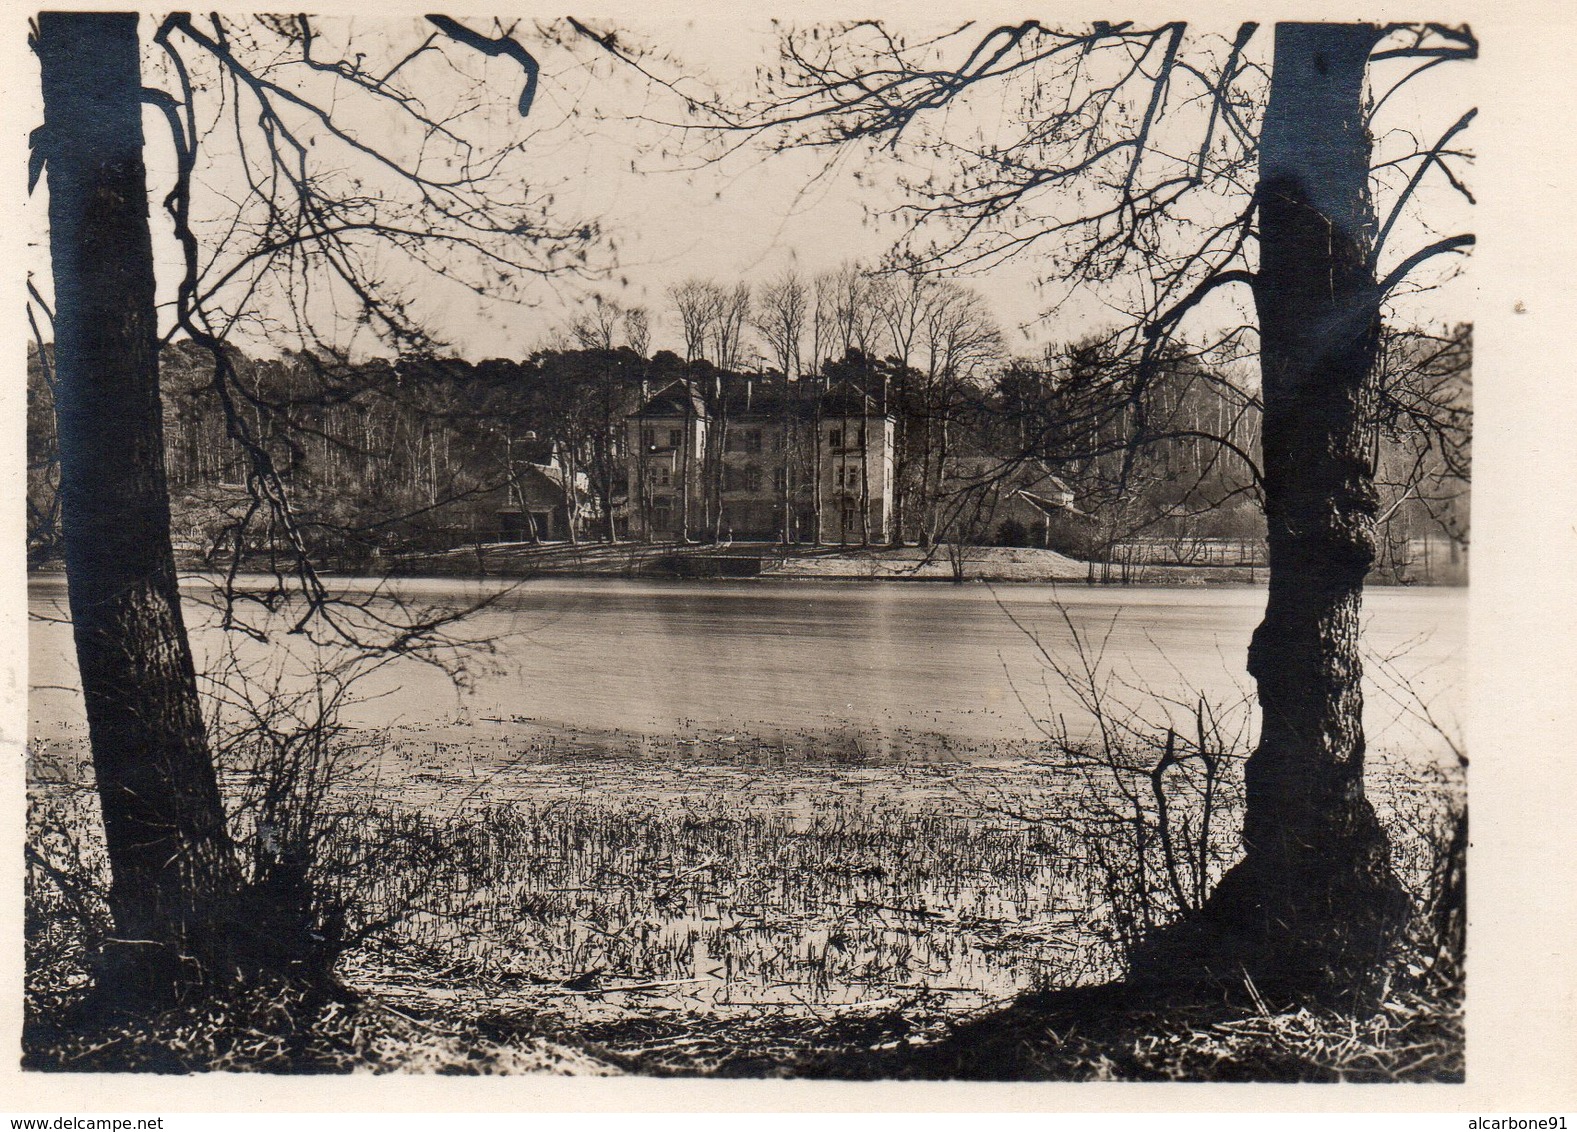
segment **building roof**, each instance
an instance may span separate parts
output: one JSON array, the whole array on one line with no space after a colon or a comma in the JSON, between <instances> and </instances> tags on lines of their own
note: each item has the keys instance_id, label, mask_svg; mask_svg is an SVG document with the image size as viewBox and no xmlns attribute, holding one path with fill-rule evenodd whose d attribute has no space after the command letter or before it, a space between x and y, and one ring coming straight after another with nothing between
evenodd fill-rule
<instances>
[{"instance_id":1,"label":"building roof","mask_svg":"<svg viewBox=\"0 0 1577 1132\"><path fill-rule=\"evenodd\" d=\"M760 416L764 418L780 419L787 413L806 412L813 403L813 397L808 396L804 383L788 383L779 376L733 378L724 385L724 402L729 416L736 419Z\"/></svg>"},{"instance_id":2,"label":"building roof","mask_svg":"<svg viewBox=\"0 0 1577 1132\"><path fill-rule=\"evenodd\" d=\"M1085 514L1070 501L1065 501L1051 498L1019 488L1014 494L1047 515L1066 514L1081 516Z\"/></svg>"},{"instance_id":3,"label":"building roof","mask_svg":"<svg viewBox=\"0 0 1577 1132\"><path fill-rule=\"evenodd\" d=\"M823 394L820 400L820 407L823 415L858 416L885 416L876 398L845 379L836 383Z\"/></svg>"},{"instance_id":4,"label":"building roof","mask_svg":"<svg viewBox=\"0 0 1577 1132\"><path fill-rule=\"evenodd\" d=\"M706 418L709 414L704 400L693 386L687 388L684 382L674 381L652 394L632 415L639 417L667 418L688 416ZM686 404L687 398L689 402L688 411Z\"/></svg>"},{"instance_id":5,"label":"building roof","mask_svg":"<svg viewBox=\"0 0 1577 1132\"><path fill-rule=\"evenodd\" d=\"M729 419L740 421L756 417L777 421L789 413L809 416L817 410L824 416L885 416L880 399L846 379L822 391L814 381L787 382L779 376L749 376L729 375L723 386L723 406ZM631 416L640 418L669 419L687 416L686 398L689 402L688 416L711 420L718 408L693 384L688 387L681 381L673 381L649 396Z\"/></svg>"}]
</instances>

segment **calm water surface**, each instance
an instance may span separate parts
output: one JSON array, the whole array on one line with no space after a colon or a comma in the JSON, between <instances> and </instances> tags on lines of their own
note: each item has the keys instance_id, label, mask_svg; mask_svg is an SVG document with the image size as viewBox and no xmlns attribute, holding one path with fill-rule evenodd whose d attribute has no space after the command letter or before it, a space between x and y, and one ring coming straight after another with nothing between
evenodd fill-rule
<instances>
[{"instance_id":1,"label":"calm water surface","mask_svg":"<svg viewBox=\"0 0 1577 1132\"><path fill-rule=\"evenodd\" d=\"M1243 669L1249 636L1264 606L1262 587L1089 587L1082 585L955 586L912 583L722 582L715 583L545 579L520 584L467 626L469 634L496 638L498 650L464 694L431 667L408 662L384 669L359 688L372 696L351 710L354 723L374 725L517 716L576 727L670 733L694 730L764 732L840 727L882 735L908 729L978 740L1034 738L1041 718L1079 715L1076 702L1036 645L1064 664L1079 665L1069 621L1093 656L1097 650L1118 694L1138 702L1137 687L1187 701L1199 690L1220 702L1242 697L1250 688ZM1465 590L1375 588L1365 598L1367 647L1387 658L1449 719L1464 682L1467 598ZM41 736L80 726L81 710L68 626L36 619L30 629L33 727ZM1414 727L1381 678L1369 690L1366 721L1375 746L1405 741ZM450 580L402 581L401 591L428 602L473 600L498 585ZM31 579L30 604L34 614L59 617L65 601L62 578ZM187 610L201 665L221 639L207 610L193 604Z\"/></svg>"}]
</instances>

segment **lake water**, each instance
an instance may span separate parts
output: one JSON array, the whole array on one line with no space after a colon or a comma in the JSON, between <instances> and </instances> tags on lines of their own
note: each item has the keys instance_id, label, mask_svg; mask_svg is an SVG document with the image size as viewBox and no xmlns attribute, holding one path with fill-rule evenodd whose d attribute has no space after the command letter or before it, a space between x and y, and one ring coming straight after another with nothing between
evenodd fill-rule
<instances>
[{"instance_id":1,"label":"lake water","mask_svg":"<svg viewBox=\"0 0 1577 1132\"><path fill-rule=\"evenodd\" d=\"M662 734L846 730L883 737L922 731L981 742L1035 738L1043 720L1061 715L1076 729L1083 718L1075 695L1046 661L1080 667L1075 631L1118 699L1144 701L1143 688L1186 703L1202 692L1218 703L1241 699L1252 689L1244 669L1247 643L1264 605L1259 587L1193 588L782 582L695 583L557 578L521 583L467 625L467 634L494 639L496 650L462 693L434 668L407 661L385 668L357 687L367 698L350 710L357 725L420 724L449 720L527 718L548 724ZM1448 724L1464 683L1467 595L1460 589L1374 588L1366 596L1366 646L1407 679ZM82 712L67 625L36 619L30 629L33 728L41 737L79 728ZM1374 748L1411 744L1420 732L1408 696L1374 663L1365 717ZM402 581L401 590L419 601L465 602L502 585L446 580ZM29 580L33 613L58 618L65 603L64 580L52 577ZM210 612L194 604L187 608L201 667L221 640Z\"/></svg>"}]
</instances>

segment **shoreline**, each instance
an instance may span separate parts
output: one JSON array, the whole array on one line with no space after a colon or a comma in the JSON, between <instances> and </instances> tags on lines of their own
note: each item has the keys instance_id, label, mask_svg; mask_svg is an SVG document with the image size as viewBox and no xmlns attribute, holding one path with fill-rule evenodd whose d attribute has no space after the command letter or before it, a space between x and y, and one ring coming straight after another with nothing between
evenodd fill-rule
<instances>
[{"instance_id":1,"label":"shoreline","mask_svg":"<svg viewBox=\"0 0 1577 1132\"><path fill-rule=\"evenodd\" d=\"M970 547L961 562L955 562L946 548L833 548L774 544L498 543L384 559L359 568L322 570L324 576L448 577L473 580L543 577L657 579L670 581L899 582L1025 584L1080 583L1094 587L1141 586L1178 587L1265 586L1269 569L1263 565L1149 564L1121 565L1086 561L1041 548ZM1389 588L1465 588L1470 583L1464 562L1444 576L1424 581L1371 577L1365 585ZM212 572L221 566L184 554L176 560L181 572ZM29 566L29 577L64 574L63 563Z\"/></svg>"},{"instance_id":2,"label":"shoreline","mask_svg":"<svg viewBox=\"0 0 1577 1132\"><path fill-rule=\"evenodd\" d=\"M1110 563L1080 559L1043 547L968 546L960 552L947 543L925 548L914 545L870 547L772 543L497 543L405 556L392 560L395 572L469 577L612 576L682 580L759 580L898 581L1024 583L1082 582L1091 586L1140 585L1174 586L1265 585L1269 567L1263 563L1208 564ZM1428 580L1402 580L1375 575L1366 584L1388 586L1467 586L1469 573L1465 560Z\"/></svg>"}]
</instances>

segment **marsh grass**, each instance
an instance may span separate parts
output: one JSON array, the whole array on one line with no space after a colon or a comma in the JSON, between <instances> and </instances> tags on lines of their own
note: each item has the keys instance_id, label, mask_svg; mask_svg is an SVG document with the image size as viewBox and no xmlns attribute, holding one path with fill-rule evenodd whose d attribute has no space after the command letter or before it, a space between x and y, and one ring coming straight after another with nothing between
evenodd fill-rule
<instances>
[{"instance_id":1,"label":"marsh grass","mask_svg":"<svg viewBox=\"0 0 1577 1132\"><path fill-rule=\"evenodd\" d=\"M321 875L346 918L340 977L362 1001L284 1004L277 989L249 988L235 1002L139 1023L72 1019L93 977L93 951L108 929L91 794L81 772L35 776L29 799L27 1064L43 1068L515 1071L771 1074L802 1072L899 1073L911 1055L1039 990L1098 984L1121 969L1121 938L1111 931L1110 883L1090 858L1088 815L1125 802L1121 792L1096 800L1099 778L1053 774L1043 751L967 752L914 740L915 760L867 758L868 747L796 748L733 736L701 742L564 742L504 729L495 745L408 734L388 744L388 757L337 786L328 800L334 838ZM1420 944L1385 1006L1370 1019L1267 1011L1245 1018L1153 1018L1097 1048L1071 1041L1051 1073L1066 1077L1232 1075L1231 1065L1257 1067L1262 1079L1385 1076L1435 1080L1460 1066L1460 994L1452 1008L1443 965ZM1450 805L1378 772L1404 871L1422 894L1439 864L1438 818Z\"/></svg>"},{"instance_id":2,"label":"marsh grass","mask_svg":"<svg viewBox=\"0 0 1577 1132\"><path fill-rule=\"evenodd\" d=\"M839 1006L896 987L997 995L1030 986L1042 965L1058 963L1076 891L1068 848L1055 833L1006 825L982 826L961 817L836 799L810 816L712 798L663 805L581 801L495 805L443 821L386 811L369 815L358 836L411 847L400 874L425 874L429 890L387 941L433 954L471 977L494 975L605 986L628 981L693 980L705 1000L719 1005L803 1001ZM403 876L360 893L379 908L402 898Z\"/></svg>"}]
</instances>

